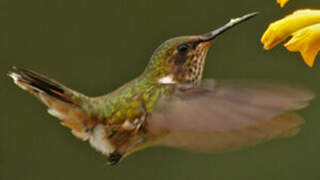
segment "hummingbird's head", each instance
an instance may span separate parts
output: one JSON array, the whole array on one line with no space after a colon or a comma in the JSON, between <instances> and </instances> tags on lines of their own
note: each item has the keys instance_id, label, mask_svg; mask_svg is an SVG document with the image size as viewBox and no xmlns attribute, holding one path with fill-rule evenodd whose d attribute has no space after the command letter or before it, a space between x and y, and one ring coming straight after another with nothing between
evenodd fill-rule
<instances>
[{"instance_id":1,"label":"hummingbird's head","mask_svg":"<svg viewBox=\"0 0 320 180\"><path fill-rule=\"evenodd\" d=\"M155 50L147 67L145 72L152 74L159 83L166 84L195 85L199 83L202 77L202 73L206 56L209 49L214 39L219 35L232 27L253 17L259 13L252 13L246 15L239 18L233 19L228 23L221 27L208 33L203 35L193 36L185 36L173 38L168 40L163 43Z\"/></svg>"}]
</instances>

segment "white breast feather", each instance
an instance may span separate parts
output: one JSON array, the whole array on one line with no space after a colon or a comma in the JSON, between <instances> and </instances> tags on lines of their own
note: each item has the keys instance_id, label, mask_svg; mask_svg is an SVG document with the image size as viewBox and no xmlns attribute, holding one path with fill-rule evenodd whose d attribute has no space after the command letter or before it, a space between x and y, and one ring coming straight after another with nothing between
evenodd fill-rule
<instances>
[{"instance_id":1,"label":"white breast feather","mask_svg":"<svg viewBox=\"0 0 320 180\"><path fill-rule=\"evenodd\" d=\"M103 126L104 125L99 124L97 125L96 125L90 137L89 136L89 141L92 147L93 147L99 151L100 151L104 154L108 156L110 153L114 152L114 148L115 149L105 136L105 130Z\"/></svg>"}]
</instances>

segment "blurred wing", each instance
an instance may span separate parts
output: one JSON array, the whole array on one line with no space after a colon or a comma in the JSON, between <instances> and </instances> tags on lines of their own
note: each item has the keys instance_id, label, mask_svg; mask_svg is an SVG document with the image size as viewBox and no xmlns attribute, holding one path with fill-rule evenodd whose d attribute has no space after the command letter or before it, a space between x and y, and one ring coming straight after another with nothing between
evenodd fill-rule
<instances>
[{"instance_id":1,"label":"blurred wing","mask_svg":"<svg viewBox=\"0 0 320 180\"><path fill-rule=\"evenodd\" d=\"M257 83L237 82L219 82L212 80L204 82L202 86L190 90L182 91L177 91L174 96L161 98L149 122L150 131L156 134L168 133L161 143L163 145L214 152L233 150L252 145L265 140L275 138L295 135L303 121L301 117L292 111L304 108L314 96L312 92L299 88L281 85Z\"/></svg>"}]
</instances>

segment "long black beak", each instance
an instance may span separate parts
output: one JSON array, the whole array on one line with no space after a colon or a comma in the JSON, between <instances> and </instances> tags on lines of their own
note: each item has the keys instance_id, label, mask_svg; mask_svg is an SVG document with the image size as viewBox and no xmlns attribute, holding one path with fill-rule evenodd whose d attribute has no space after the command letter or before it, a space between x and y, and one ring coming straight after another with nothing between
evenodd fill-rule
<instances>
[{"instance_id":1,"label":"long black beak","mask_svg":"<svg viewBox=\"0 0 320 180\"><path fill-rule=\"evenodd\" d=\"M228 23L221 27L203 36L203 38L199 41L203 42L206 42L212 40L219 35L231 28L241 23L246 21L259 14L259 12L254 12L235 19L231 19Z\"/></svg>"}]
</instances>

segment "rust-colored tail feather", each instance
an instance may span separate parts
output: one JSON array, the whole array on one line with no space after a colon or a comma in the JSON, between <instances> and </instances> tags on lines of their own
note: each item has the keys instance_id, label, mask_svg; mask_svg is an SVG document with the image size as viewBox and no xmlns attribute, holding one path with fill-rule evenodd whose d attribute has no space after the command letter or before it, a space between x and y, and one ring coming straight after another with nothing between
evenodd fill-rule
<instances>
[{"instance_id":1,"label":"rust-colored tail feather","mask_svg":"<svg viewBox=\"0 0 320 180\"><path fill-rule=\"evenodd\" d=\"M73 134L82 139L86 141L87 137L86 130L96 123L89 117L83 109L82 106L85 103L89 103L89 98L58 83L44 76L32 71L23 68L13 67L16 72L9 72L8 74L14 81L14 83L24 90L29 92L39 98L42 102L48 106L48 113L62 120L61 124L68 127L72 130Z\"/></svg>"}]
</instances>

